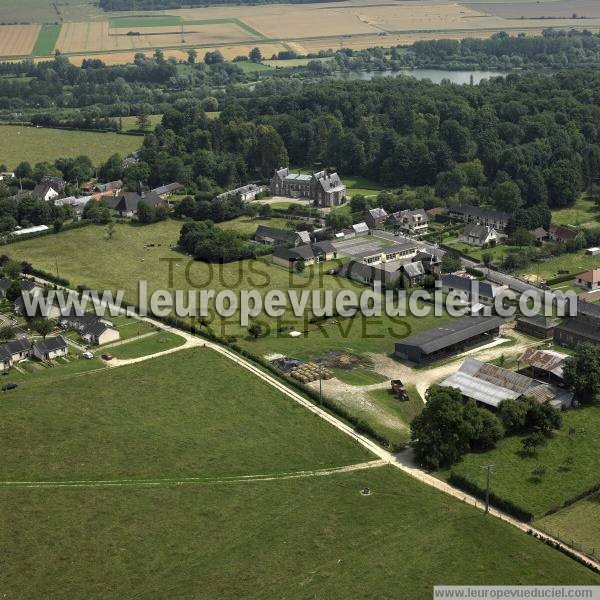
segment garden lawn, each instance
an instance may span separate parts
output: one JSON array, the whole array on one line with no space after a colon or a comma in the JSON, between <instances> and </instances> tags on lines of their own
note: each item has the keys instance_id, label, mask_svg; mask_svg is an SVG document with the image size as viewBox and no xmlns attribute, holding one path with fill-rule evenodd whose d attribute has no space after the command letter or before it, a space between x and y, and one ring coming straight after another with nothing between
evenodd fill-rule
<instances>
[{"instance_id":1,"label":"garden lawn","mask_svg":"<svg viewBox=\"0 0 600 600\"><path fill-rule=\"evenodd\" d=\"M264 218L259 217L251 218L244 216L242 216L232 220L218 223L218 227L227 230L233 230L241 234L253 236L260 225L281 229L289 230L287 226L290 222L290 220L278 217Z\"/></svg>"},{"instance_id":2,"label":"garden lawn","mask_svg":"<svg viewBox=\"0 0 600 600\"><path fill-rule=\"evenodd\" d=\"M109 317L114 326L119 330L120 336L120 340L124 340L146 334L155 331L154 327L148 323L125 315L120 315L116 317Z\"/></svg>"},{"instance_id":3,"label":"garden lawn","mask_svg":"<svg viewBox=\"0 0 600 600\"><path fill-rule=\"evenodd\" d=\"M532 274L537 275L539 266L539 272L541 280L545 280L564 275L559 271L565 271L574 275L578 273L600 267L600 256L587 256L582 250L575 253L568 253L552 258L547 261L538 263L532 263L527 267L520 271L521 274ZM564 283L574 283L574 281Z\"/></svg>"},{"instance_id":4,"label":"garden lawn","mask_svg":"<svg viewBox=\"0 0 600 600\"><path fill-rule=\"evenodd\" d=\"M374 196L378 195L379 192L384 190L387 188L376 182L360 176L343 176L341 179L347 189L346 193L349 198L355 195Z\"/></svg>"},{"instance_id":5,"label":"garden lawn","mask_svg":"<svg viewBox=\"0 0 600 600\"><path fill-rule=\"evenodd\" d=\"M0 156L9 169L14 169L21 161L28 161L32 166L41 161L54 162L57 158L87 155L95 166L107 160L113 153L119 153L124 156L139 149L143 141L143 137L119 134L87 131L73 131L44 128L0 125Z\"/></svg>"},{"instance_id":6,"label":"garden lawn","mask_svg":"<svg viewBox=\"0 0 600 600\"><path fill-rule=\"evenodd\" d=\"M130 365L65 379L29 380L10 393L3 394L0 404L0 437L2 441L2 461L0 465L0 481L46 481L196 477L207 477L274 473L342 466L374 458L355 442L238 365L209 349L195 348ZM58 372L70 365L46 370Z\"/></svg>"},{"instance_id":7,"label":"garden lawn","mask_svg":"<svg viewBox=\"0 0 600 600\"><path fill-rule=\"evenodd\" d=\"M460 463L452 467L453 471L481 487L485 488L485 472L482 465L493 464L492 491L498 496L511 502L532 513L538 518L592 488L600 483L600 405L563 412L563 427L539 449L535 457L524 457L522 453L521 435L504 438L493 451L467 454ZM540 465L546 467L546 473L538 480L532 476L533 469ZM564 461L571 457L575 462L569 469Z\"/></svg>"},{"instance_id":8,"label":"garden lawn","mask_svg":"<svg viewBox=\"0 0 600 600\"><path fill-rule=\"evenodd\" d=\"M172 333L161 331L139 339L115 346L109 349L111 354L116 358L121 359L131 359L154 354L179 347L185 343L185 338Z\"/></svg>"},{"instance_id":9,"label":"garden lawn","mask_svg":"<svg viewBox=\"0 0 600 600\"><path fill-rule=\"evenodd\" d=\"M215 599L398 598L429 600L435 584L508 585L599 585L600 577L552 548L498 520L426 486L389 466L316 478L171 486L62 489L0 489L0 546L3 550L3 590L7 597L37 598L44 589L44 596L59 600L77 598L108 600L135 597ZM368 486L372 493L364 497L359 491Z\"/></svg>"}]
</instances>

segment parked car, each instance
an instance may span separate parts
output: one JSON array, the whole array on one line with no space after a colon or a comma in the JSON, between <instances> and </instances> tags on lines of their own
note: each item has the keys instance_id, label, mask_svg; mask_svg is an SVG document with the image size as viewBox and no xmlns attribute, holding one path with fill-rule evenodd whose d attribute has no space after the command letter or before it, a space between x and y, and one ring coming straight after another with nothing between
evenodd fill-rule
<instances>
[{"instance_id":1,"label":"parked car","mask_svg":"<svg viewBox=\"0 0 600 600\"><path fill-rule=\"evenodd\" d=\"M15 383L13 382L9 382L3 385L2 386L2 391L9 391L17 388L19 386Z\"/></svg>"},{"instance_id":2,"label":"parked car","mask_svg":"<svg viewBox=\"0 0 600 600\"><path fill-rule=\"evenodd\" d=\"M101 357L103 360L108 361L112 360L113 358L114 357L110 354L102 354Z\"/></svg>"},{"instance_id":3,"label":"parked car","mask_svg":"<svg viewBox=\"0 0 600 600\"><path fill-rule=\"evenodd\" d=\"M82 357L85 359L93 359L94 357L93 353L88 351L86 351L82 353Z\"/></svg>"}]
</instances>

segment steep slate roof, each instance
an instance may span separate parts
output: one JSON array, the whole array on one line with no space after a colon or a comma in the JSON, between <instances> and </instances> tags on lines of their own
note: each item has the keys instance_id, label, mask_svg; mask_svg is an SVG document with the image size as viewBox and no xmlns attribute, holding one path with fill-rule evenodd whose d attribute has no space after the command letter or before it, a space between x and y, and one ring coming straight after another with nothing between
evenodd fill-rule
<instances>
[{"instance_id":1,"label":"steep slate roof","mask_svg":"<svg viewBox=\"0 0 600 600\"><path fill-rule=\"evenodd\" d=\"M279 229L266 226L262 225L259 225L255 233L255 237L265 237L284 242L288 242L293 243L298 237L298 233L290 230Z\"/></svg>"},{"instance_id":2,"label":"steep slate roof","mask_svg":"<svg viewBox=\"0 0 600 600\"><path fill-rule=\"evenodd\" d=\"M359 222L361 223L353 224L352 226L352 230L356 233L364 233L369 231L369 229L368 225L364 222Z\"/></svg>"},{"instance_id":3,"label":"steep slate roof","mask_svg":"<svg viewBox=\"0 0 600 600\"><path fill-rule=\"evenodd\" d=\"M472 205L453 205L449 207L449 212L472 217L476 219L493 220L501 222L508 222L511 216L509 213L502 212L476 206Z\"/></svg>"},{"instance_id":4,"label":"steep slate roof","mask_svg":"<svg viewBox=\"0 0 600 600\"><path fill-rule=\"evenodd\" d=\"M425 274L425 270L422 263L419 261L414 262L403 264L403 268L407 275L412 278L421 276Z\"/></svg>"},{"instance_id":5,"label":"steep slate roof","mask_svg":"<svg viewBox=\"0 0 600 600\"><path fill-rule=\"evenodd\" d=\"M334 245L328 240L322 240L324 241L317 242L313 244L313 248L318 251L324 253L335 253L336 249Z\"/></svg>"},{"instance_id":6,"label":"steep slate roof","mask_svg":"<svg viewBox=\"0 0 600 600\"><path fill-rule=\"evenodd\" d=\"M259 191L260 187L255 184L250 184L230 190L224 192L216 196L214 200L220 201L226 199L230 197L234 197L247 192L254 191ZM155 191L159 193L157 188Z\"/></svg>"},{"instance_id":7,"label":"steep slate roof","mask_svg":"<svg viewBox=\"0 0 600 600\"><path fill-rule=\"evenodd\" d=\"M559 323L556 319L542 315L527 316L521 315L516 318L517 322L521 322L533 325L540 328L549 329L554 327Z\"/></svg>"},{"instance_id":8,"label":"steep slate roof","mask_svg":"<svg viewBox=\"0 0 600 600\"><path fill-rule=\"evenodd\" d=\"M383 219L387 218L388 214L383 208L377 207L378 208L374 208L367 211L371 218L375 219L373 220Z\"/></svg>"},{"instance_id":9,"label":"steep slate roof","mask_svg":"<svg viewBox=\"0 0 600 600\"><path fill-rule=\"evenodd\" d=\"M24 338L19 338L2 345L11 355L21 352L29 350L31 347L31 343L29 339L22 337Z\"/></svg>"},{"instance_id":10,"label":"steep slate roof","mask_svg":"<svg viewBox=\"0 0 600 600\"><path fill-rule=\"evenodd\" d=\"M273 253L274 256L288 260L307 260L315 258L315 254L310 244L304 244L293 248L288 249L286 248L276 248Z\"/></svg>"},{"instance_id":11,"label":"steep slate roof","mask_svg":"<svg viewBox=\"0 0 600 600\"><path fill-rule=\"evenodd\" d=\"M346 189L342 183L338 174L334 173L329 174L323 171L315 175L318 179L319 183L325 192L331 192L342 191Z\"/></svg>"},{"instance_id":12,"label":"steep slate roof","mask_svg":"<svg viewBox=\"0 0 600 600\"><path fill-rule=\"evenodd\" d=\"M493 229L491 226L482 225L477 223L470 223L465 226L463 231L463 235L467 237L473 237L483 242L486 239Z\"/></svg>"},{"instance_id":13,"label":"steep slate roof","mask_svg":"<svg viewBox=\"0 0 600 600\"><path fill-rule=\"evenodd\" d=\"M496 292L496 288L491 283L452 274L444 274L441 279L442 283L442 287L451 287L451 288L472 293L474 284L478 282L479 294L486 297L493 298Z\"/></svg>"},{"instance_id":14,"label":"steep slate roof","mask_svg":"<svg viewBox=\"0 0 600 600\"><path fill-rule=\"evenodd\" d=\"M453 319L444 325L427 330L397 341L397 344L412 346L417 347L427 355L442 349L459 343L497 328L502 324L502 319L498 317L466 316L458 319Z\"/></svg>"},{"instance_id":15,"label":"steep slate roof","mask_svg":"<svg viewBox=\"0 0 600 600\"><path fill-rule=\"evenodd\" d=\"M67 344L61 335L55 337L47 338L44 340L39 340L34 343L34 349L43 354L54 351L62 349L67 347Z\"/></svg>"},{"instance_id":16,"label":"steep slate roof","mask_svg":"<svg viewBox=\"0 0 600 600\"><path fill-rule=\"evenodd\" d=\"M34 198L40 200L44 199L48 192L52 190L58 193L59 191L54 188L54 186L49 183L38 183L33 190L31 194Z\"/></svg>"},{"instance_id":17,"label":"steep slate roof","mask_svg":"<svg viewBox=\"0 0 600 600\"><path fill-rule=\"evenodd\" d=\"M592 340L593 342L600 343L600 321L591 317L583 315L579 315L576 317L571 317L564 319L562 323L555 328L555 332L558 331L566 332L585 339Z\"/></svg>"}]
</instances>

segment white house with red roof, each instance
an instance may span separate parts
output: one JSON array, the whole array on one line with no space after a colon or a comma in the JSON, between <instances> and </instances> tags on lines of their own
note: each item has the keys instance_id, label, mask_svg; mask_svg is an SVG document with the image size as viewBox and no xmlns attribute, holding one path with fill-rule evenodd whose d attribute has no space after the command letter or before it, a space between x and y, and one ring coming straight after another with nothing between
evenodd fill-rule
<instances>
[{"instance_id":1,"label":"white house with red roof","mask_svg":"<svg viewBox=\"0 0 600 600\"><path fill-rule=\"evenodd\" d=\"M575 281L577 285L589 291L600 289L600 268L597 268L580 274L576 276Z\"/></svg>"}]
</instances>

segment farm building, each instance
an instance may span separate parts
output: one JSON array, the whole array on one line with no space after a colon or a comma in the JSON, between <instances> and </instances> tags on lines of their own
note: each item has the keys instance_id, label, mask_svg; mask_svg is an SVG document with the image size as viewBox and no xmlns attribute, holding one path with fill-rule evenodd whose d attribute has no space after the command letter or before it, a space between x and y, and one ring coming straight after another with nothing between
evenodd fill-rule
<instances>
[{"instance_id":1,"label":"farm building","mask_svg":"<svg viewBox=\"0 0 600 600\"><path fill-rule=\"evenodd\" d=\"M255 234L255 241L264 244L287 245L296 247L301 245L310 243L310 234L305 231L300 231L298 232L290 230L274 228L262 225L259 225Z\"/></svg>"},{"instance_id":2,"label":"farm building","mask_svg":"<svg viewBox=\"0 0 600 600\"><path fill-rule=\"evenodd\" d=\"M376 264L366 264L357 260L353 260L342 265L339 271L339 275L361 283L371 285L376 282L380 282L382 287L389 288L395 287L402 276L402 270L401 272L402 263L398 261L385 262Z\"/></svg>"},{"instance_id":3,"label":"farm building","mask_svg":"<svg viewBox=\"0 0 600 600\"><path fill-rule=\"evenodd\" d=\"M52 360L59 357L67 355L68 351L67 344L63 337L59 335L59 336L47 338L43 340L36 341L33 345L32 351L34 355L41 360L44 361Z\"/></svg>"},{"instance_id":4,"label":"farm building","mask_svg":"<svg viewBox=\"0 0 600 600\"><path fill-rule=\"evenodd\" d=\"M586 248L585 254L591 256L596 256L600 255L600 247L592 247L587 249Z\"/></svg>"},{"instance_id":5,"label":"farm building","mask_svg":"<svg viewBox=\"0 0 600 600\"><path fill-rule=\"evenodd\" d=\"M397 358L417 363L451 354L462 352L467 347L483 341L489 341L499 334L502 319L498 317L467 316L458 319L454 319L445 324L408 337L395 343L395 350L394 354Z\"/></svg>"},{"instance_id":6,"label":"farm building","mask_svg":"<svg viewBox=\"0 0 600 600\"><path fill-rule=\"evenodd\" d=\"M565 243L573 240L577 237L578 233L576 230L564 226L556 225L551 224L549 228L549 238L553 241L559 243Z\"/></svg>"},{"instance_id":7,"label":"farm building","mask_svg":"<svg viewBox=\"0 0 600 600\"><path fill-rule=\"evenodd\" d=\"M564 370L565 361L570 357L566 354L550 350L544 350L536 348L528 348L522 356L521 361L531 369L531 374L535 377L537 373L541 372L549 379L555 380L558 384L564 380Z\"/></svg>"},{"instance_id":8,"label":"farm building","mask_svg":"<svg viewBox=\"0 0 600 600\"><path fill-rule=\"evenodd\" d=\"M476 302L492 305L497 294L504 287L499 287L489 282L453 274L444 274L441 279L442 285L442 292L447 293L454 292L462 301L470 303L476 295Z\"/></svg>"},{"instance_id":9,"label":"farm building","mask_svg":"<svg viewBox=\"0 0 600 600\"><path fill-rule=\"evenodd\" d=\"M330 173L325 170L310 175L290 173L288 168L280 168L275 173L270 182L270 191L272 196L282 196L296 198L303 198L314 201L317 206L326 207L339 206L346 201L345 193L346 189L337 173Z\"/></svg>"},{"instance_id":10,"label":"farm building","mask_svg":"<svg viewBox=\"0 0 600 600\"><path fill-rule=\"evenodd\" d=\"M536 380L521 374L491 364L485 363L473 358L467 358L457 371L441 382L439 386L459 389L462 395L479 403L495 409L505 400L515 400L526 397L531 397L541 403L548 402L556 408L569 408L572 404L573 396L572 392Z\"/></svg>"},{"instance_id":11,"label":"farm building","mask_svg":"<svg viewBox=\"0 0 600 600\"><path fill-rule=\"evenodd\" d=\"M516 329L529 335L543 339L552 338L555 326L558 325L558 321L552 318L541 315L535 315L530 317L522 315L517 317L516 322Z\"/></svg>"},{"instance_id":12,"label":"farm building","mask_svg":"<svg viewBox=\"0 0 600 600\"><path fill-rule=\"evenodd\" d=\"M570 347L576 347L578 344L587 342L596 345L600 345L600 320L589 315L583 314L579 314L575 317L569 317L563 320L561 324L557 325L554 329L554 333L553 340L555 344Z\"/></svg>"},{"instance_id":13,"label":"farm building","mask_svg":"<svg viewBox=\"0 0 600 600\"><path fill-rule=\"evenodd\" d=\"M248 184L248 185L236 188L222 193L216 196L214 200L220 201L232 198L237 198L244 202L254 200L258 194L264 191L264 187L253 184Z\"/></svg>"},{"instance_id":14,"label":"farm building","mask_svg":"<svg viewBox=\"0 0 600 600\"><path fill-rule=\"evenodd\" d=\"M589 291L600 289L600 267L580 274L575 277L575 284Z\"/></svg>"},{"instance_id":15,"label":"farm building","mask_svg":"<svg viewBox=\"0 0 600 600\"><path fill-rule=\"evenodd\" d=\"M463 221L467 223L477 223L491 227L500 232L504 231L510 219L510 214L480 207L471 205L453 205L448 208L448 215L451 219Z\"/></svg>"},{"instance_id":16,"label":"farm building","mask_svg":"<svg viewBox=\"0 0 600 600\"><path fill-rule=\"evenodd\" d=\"M32 227L16 229L10 234L12 235L21 236L26 235L48 231L49 227L45 225L32 226Z\"/></svg>"}]
</instances>

